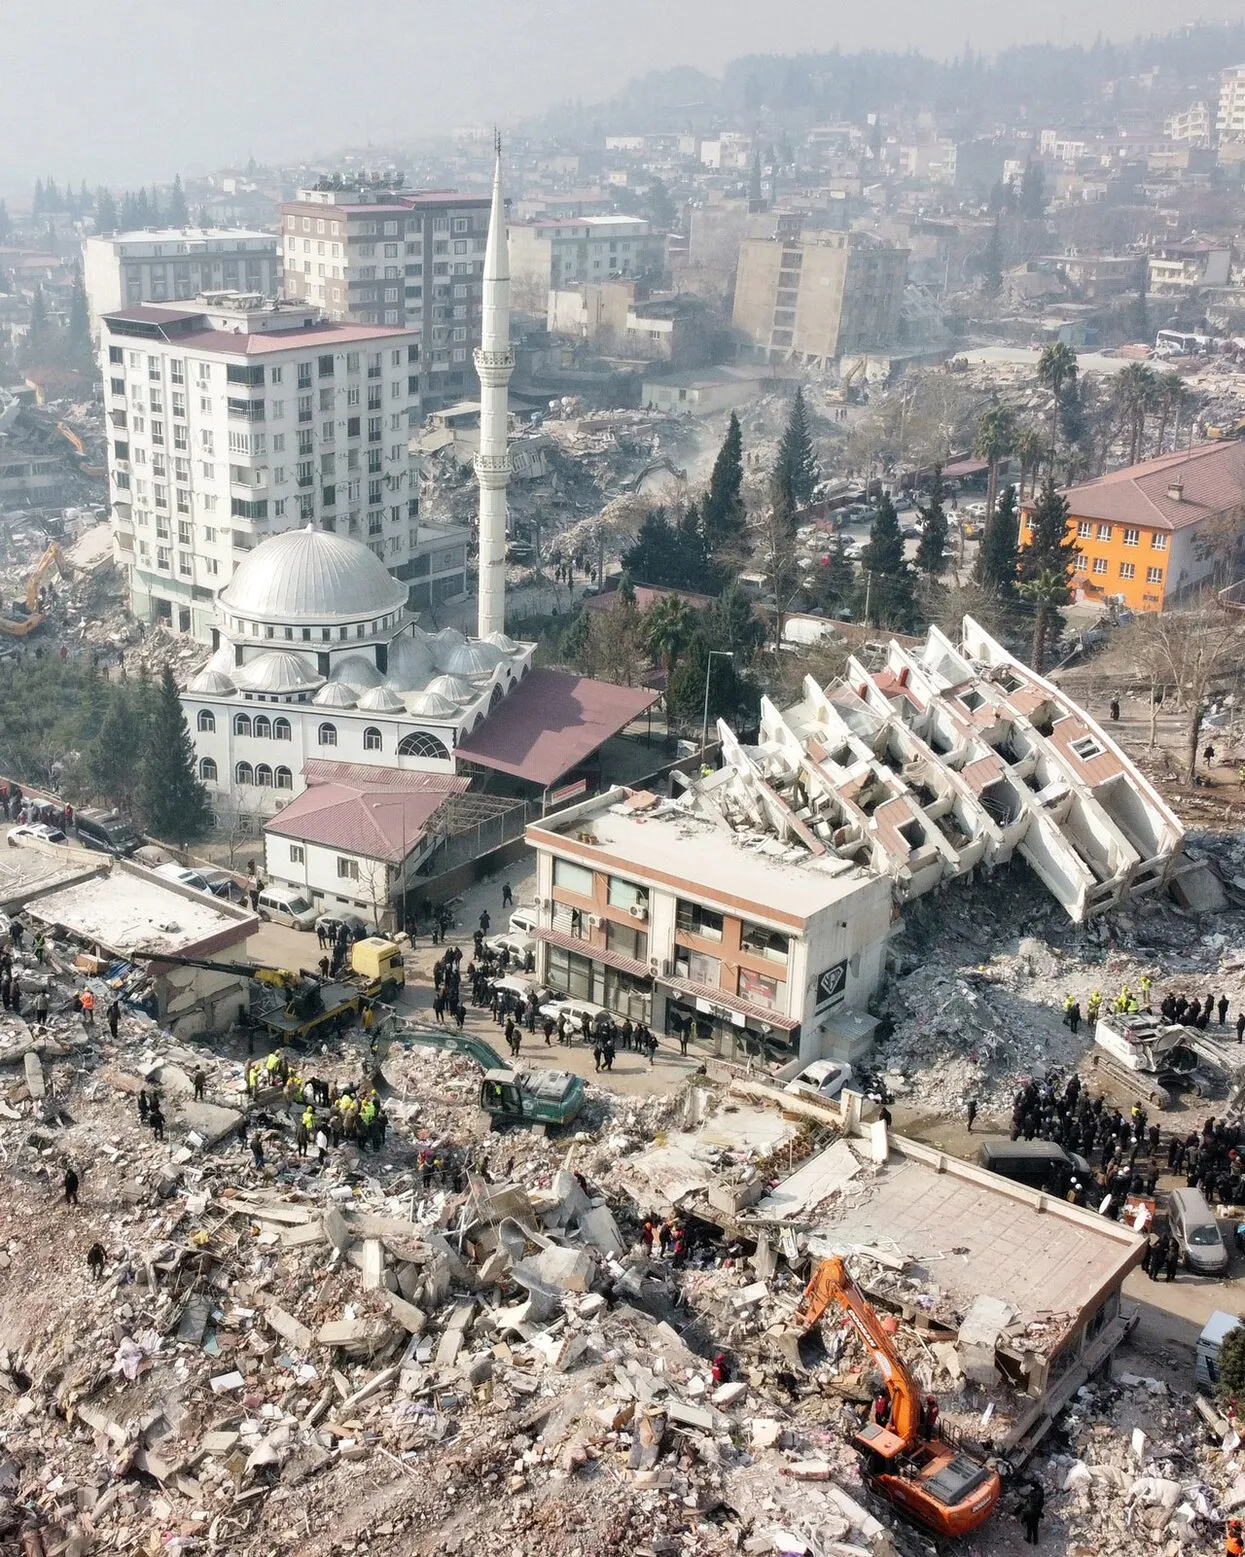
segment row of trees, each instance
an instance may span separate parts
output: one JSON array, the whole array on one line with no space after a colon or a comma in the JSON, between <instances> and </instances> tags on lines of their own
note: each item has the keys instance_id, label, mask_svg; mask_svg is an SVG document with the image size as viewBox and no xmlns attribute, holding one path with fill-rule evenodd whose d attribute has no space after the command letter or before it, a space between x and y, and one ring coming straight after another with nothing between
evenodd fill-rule
<instances>
[{"instance_id":1,"label":"row of trees","mask_svg":"<svg viewBox=\"0 0 1245 1557\"><path fill-rule=\"evenodd\" d=\"M52 366L76 370L90 377L95 371L94 352L90 334L89 309L80 266L75 268L68 319L63 325L51 317L42 287L37 285L33 296L29 324L20 352L20 365L26 369L38 366Z\"/></svg>"},{"instance_id":2,"label":"row of trees","mask_svg":"<svg viewBox=\"0 0 1245 1557\"><path fill-rule=\"evenodd\" d=\"M26 784L53 789L76 804L103 803L123 809L155 837L180 845L205 834L211 821L208 794L197 776L192 742L172 672L166 668L157 684L146 679L110 682L88 663L29 655L0 667L0 771Z\"/></svg>"},{"instance_id":3,"label":"row of trees","mask_svg":"<svg viewBox=\"0 0 1245 1557\"><path fill-rule=\"evenodd\" d=\"M63 214L73 219L94 216L95 231L102 233L131 230L165 223L175 227L188 225L189 213L180 174L175 177L163 208L157 186L122 193L119 199L107 188L99 187L92 197L83 181L78 194L74 194L72 182L59 189L54 179L36 181L32 203L33 218ZM0 203L0 242L12 228L7 212Z\"/></svg>"}]
</instances>

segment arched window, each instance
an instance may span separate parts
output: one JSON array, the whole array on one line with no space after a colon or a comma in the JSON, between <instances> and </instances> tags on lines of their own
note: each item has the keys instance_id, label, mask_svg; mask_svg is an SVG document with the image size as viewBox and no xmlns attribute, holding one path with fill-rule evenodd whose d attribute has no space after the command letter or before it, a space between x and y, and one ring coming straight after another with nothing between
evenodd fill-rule
<instances>
[{"instance_id":1,"label":"arched window","mask_svg":"<svg viewBox=\"0 0 1245 1557\"><path fill-rule=\"evenodd\" d=\"M237 713L234 719L234 736L250 736L252 732L250 715L243 713Z\"/></svg>"},{"instance_id":2,"label":"arched window","mask_svg":"<svg viewBox=\"0 0 1245 1557\"><path fill-rule=\"evenodd\" d=\"M218 776L217 762L209 757L205 757L200 760L199 769L199 774L201 781L215 783Z\"/></svg>"},{"instance_id":3,"label":"arched window","mask_svg":"<svg viewBox=\"0 0 1245 1557\"><path fill-rule=\"evenodd\" d=\"M380 730L375 727L366 727L363 733L363 749L370 751L379 751L383 749L383 738Z\"/></svg>"},{"instance_id":4,"label":"arched window","mask_svg":"<svg viewBox=\"0 0 1245 1557\"><path fill-rule=\"evenodd\" d=\"M214 713L207 709L201 709L197 717L197 727L200 732L213 733L217 727Z\"/></svg>"},{"instance_id":5,"label":"arched window","mask_svg":"<svg viewBox=\"0 0 1245 1557\"><path fill-rule=\"evenodd\" d=\"M258 715L254 718L252 731L254 738L271 738L271 722L267 715Z\"/></svg>"},{"instance_id":6,"label":"arched window","mask_svg":"<svg viewBox=\"0 0 1245 1557\"><path fill-rule=\"evenodd\" d=\"M255 783L261 787L273 787L273 776L272 769L266 764L258 764L255 770Z\"/></svg>"},{"instance_id":7,"label":"arched window","mask_svg":"<svg viewBox=\"0 0 1245 1557\"><path fill-rule=\"evenodd\" d=\"M495 708L501 701L504 695L503 689L500 684L495 686L490 698L490 709Z\"/></svg>"},{"instance_id":8,"label":"arched window","mask_svg":"<svg viewBox=\"0 0 1245 1557\"><path fill-rule=\"evenodd\" d=\"M272 731L273 739L287 741L291 740L291 726L289 720L283 717L278 717L273 720Z\"/></svg>"},{"instance_id":9,"label":"arched window","mask_svg":"<svg viewBox=\"0 0 1245 1557\"><path fill-rule=\"evenodd\" d=\"M432 759L449 760L449 750L442 741L426 732L416 732L403 738L398 747L398 755Z\"/></svg>"},{"instance_id":10,"label":"arched window","mask_svg":"<svg viewBox=\"0 0 1245 1557\"><path fill-rule=\"evenodd\" d=\"M322 746L336 747L337 742L337 733L335 725L327 722L320 725L318 731L318 743Z\"/></svg>"},{"instance_id":11,"label":"arched window","mask_svg":"<svg viewBox=\"0 0 1245 1557\"><path fill-rule=\"evenodd\" d=\"M283 766L277 766L274 773L275 787L279 789L292 789L292 774L290 768Z\"/></svg>"},{"instance_id":12,"label":"arched window","mask_svg":"<svg viewBox=\"0 0 1245 1557\"><path fill-rule=\"evenodd\" d=\"M253 781L253 772L251 764L244 762L239 762L235 768L235 780L238 785L251 785Z\"/></svg>"}]
</instances>

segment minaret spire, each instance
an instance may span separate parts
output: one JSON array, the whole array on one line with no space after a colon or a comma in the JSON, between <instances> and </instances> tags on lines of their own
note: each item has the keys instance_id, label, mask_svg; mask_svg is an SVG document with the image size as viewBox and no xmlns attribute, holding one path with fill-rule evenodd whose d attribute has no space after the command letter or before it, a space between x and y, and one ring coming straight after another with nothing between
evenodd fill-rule
<instances>
[{"instance_id":1,"label":"minaret spire","mask_svg":"<svg viewBox=\"0 0 1245 1557\"><path fill-rule=\"evenodd\" d=\"M498 131L495 140L495 165L491 212L483 275L482 345L474 354L481 390L480 444L475 466L479 489L479 569L478 636L505 631L505 557L507 514L507 488L511 466L508 451L508 383L515 364L509 336L510 275L502 176L502 142Z\"/></svg>"}]
</instances>

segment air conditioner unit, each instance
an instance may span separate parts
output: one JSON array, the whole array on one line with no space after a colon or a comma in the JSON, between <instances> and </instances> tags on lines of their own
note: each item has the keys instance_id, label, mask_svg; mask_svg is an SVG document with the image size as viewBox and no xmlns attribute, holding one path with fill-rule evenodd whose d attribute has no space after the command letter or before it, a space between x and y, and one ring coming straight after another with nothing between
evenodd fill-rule
<instances>
[{"instance_id":1,"label":"air conditioner unit","mask_svg":"<svg viewBox=\"0 0 1245 1557\"><path fill-rule=\"evenodd\" d=\"M591 914L586 917L586 923L589 927L598 928L604 923L602 916Z\"/></svg>"},{"instance_id":2,"label":"air conditioner unit","mask_svg":"<svg viewBox=\"0 0 1245 1557\"><path fill-rule=\"evenodd\" d=\"M629 913L632 918L642 922L647 922L648 918L648 911L647 907L640 905L634 905L629 908Z\"/></svg>"},{"instance_id":3,"label":"air conditioner unit","mask_svg":"<svg viewBox=\"0 0 1245 1557\"><path fill-rule=\"evenodd\" d=\"M649 962L651 975L655 977L669 977L671 969L670 961L657 957L650 957Z\"/></svg>"}]
</instances>

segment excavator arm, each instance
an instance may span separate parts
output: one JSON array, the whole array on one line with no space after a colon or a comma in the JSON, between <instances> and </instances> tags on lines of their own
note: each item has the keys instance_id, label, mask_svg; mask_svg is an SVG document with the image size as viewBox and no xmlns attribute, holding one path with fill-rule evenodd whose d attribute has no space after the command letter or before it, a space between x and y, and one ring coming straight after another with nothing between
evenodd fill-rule
<instances>
[{"instance_id":1,"label":"excavator arm","mask_svg":"<svg viewBox=\"0 0 1245 1557\"><path fill-rule=\"evenodd\" d=\"M26 592L26 604L28 612L34 612L38 602L39 590L50 568L55 566L63 578L66 572L66 564L61 548L57 542L53 541L49 545L36 564L28 578Z\"/></svg>"},{"instance_id":2,"label":"excavator arm","mask_svg":"<svg viewBox=\"0 0 1245 1557\"><path fill-rule=\"evenodd\" d=\"M818 1263L796 1310L795 1322L807 1329L816 1324L833 1303L842 1308L883 1376L891 1403L889 1429L902 1443L904 1452L910 1452L920 1436L920 1411L918 1390L891 1338L849 1274L841 1257L834 1256Z\"/></svg>"}]
</instances>

